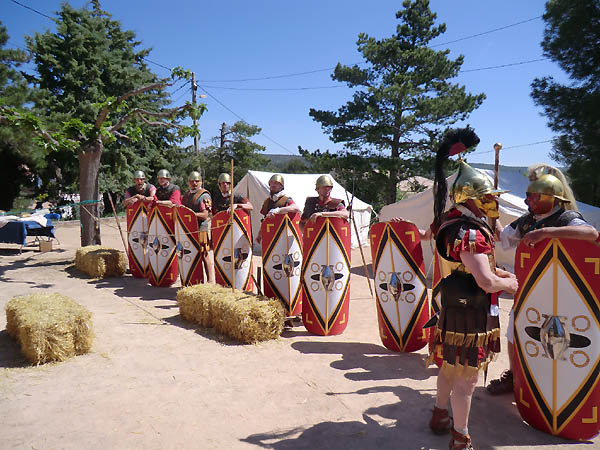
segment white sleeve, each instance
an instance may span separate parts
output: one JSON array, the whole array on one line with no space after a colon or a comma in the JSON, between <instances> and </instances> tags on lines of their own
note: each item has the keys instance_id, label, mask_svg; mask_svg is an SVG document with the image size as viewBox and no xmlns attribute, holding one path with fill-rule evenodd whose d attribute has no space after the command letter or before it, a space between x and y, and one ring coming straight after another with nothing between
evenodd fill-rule
<instances>
[{"instance_id":1,"label":"white sleeve","mask_svg":"<svg viewBox=\"0 0 600 450\"><path fill-rule=\"evenodd\" d=\"M500 240L503 250L506 250L512 248L517 247L522 237L517 229L509 225L504 228L500 234Z\"/></svg>"}]
</instances>

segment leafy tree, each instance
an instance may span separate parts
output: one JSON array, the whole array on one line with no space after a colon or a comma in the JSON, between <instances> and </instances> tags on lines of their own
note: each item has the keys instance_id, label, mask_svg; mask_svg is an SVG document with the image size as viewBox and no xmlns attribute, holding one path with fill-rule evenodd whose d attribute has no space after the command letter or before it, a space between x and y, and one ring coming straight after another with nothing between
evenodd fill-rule
<instances>
[{"instance_id":1,"label":"leafy tree","mask_svg":"<svg viewBox=\"0 0 600 450\"><path fill-rule=\"evenodd\" d=\"M225 172L230 174L230 160L234 159L234 184L241 180L248 170L269 170L269 159L258 152L264 152L265 148L249 139L261 132L261 128L239 120L230 127L223 123L220 131L220 135L213 138L214 144L202 150L203 156L199 165L199 169L203 172L205 181L204 185L210 192L214 192L218 189L217 180L219 174Z\"/></svg>"},{"instance_id":2,"label":"leafy tree","mask_svg":"<svg viewBox=\"0 0 600 450\"><path fill-rule=\"evenodd\" d=\"M119 183L114 177L123 178L130 168L126 165L128 158L135 159L135 154L145 152L152 144L158 151L164 145L198 131L174 123L188 114L198 118L204 109L204 104L197 107L187 104L177 108L164 108L167 98L164 90L169 84L167 80L158 80L144 65L143 59L148 50L137 51L134 32L120 30L120 23L110 19L110 15L100 9L99 1L91 1L92 10L85 8L75 10L65 3L58 15L56 33L37 34L28 40L28 46L34 54L40 95L36 102L39 114L49 111L45 118L4 107L0 112L0 121L18 128L27 128L45 141L46 147L55 150L48 155L57 169L55 173L61 184L74 186L78 181L81 200L82 246L101 243L98 216L99 186L101 182L107 185ZM177 68L173 73L173 79L189 78L191 74ZM107 153L109 167L100 175L103 153ZM178 129L177 134L166 134L171 127Z\"/></svg>"},{"instance_id":3,"label":"leafy tree","mask_svg":"<svg viewBox=\"0 0 600 450\"><path fill-rule=\"evenodd\" d=\"M403 9L395 13L399 23L393 36L380 41L361 32L356 45L367 63L366 67L337 65L332 76L334 80L343 82L355 90L352 99L335 112L311 109L309 115L321 124L333 142L346 144L341 155L332 155L328 152L318 153L326 159L335 158L341 172L356 170L362 171L359 186L365 199L378 206L396 201L396 186L399 181L423 170L423 158L432 156L432 144L443 130L457 121L466 119L471 111L480 106L486 96L466 94L465 87L447 81L457 75L463 63L463 56L453 60L448 58L449 50L437 51L427 47L430 41L445 32L445 24L434 26L436 16L429 8L428 0L404 0Z\"/></svg>"},{"instance_id":4,"label":"leafy tree","mask_svg":"<svg viewBox=\"0 0 600 450\"><path fill-rule=\"evenodd\" d=\"M20 193L23 187L35 188L35 172L44 165L44 155L33 144L28 133L7 127L0 127L0 134L0 181L0 209L9 210L13 208L14 200ZM30 100L30 91L25 80L17 68L28 59L26 54L20 50L4 49L8 39L7 29L0 22L0 106L22 108Z\"/></svg>"},{"instance_id":5,"label":"leafy tree","mask_svg":"<svg viewBox=\"0 0 600 450\"><path fill-rule=\"evenodd\" d=\"M551 0L546 3L544 18L546 25L542 47L545 55L556 62L569 75L571 83L567 85L560 84L551 77L536 78L532 84L532 96L536 104L542 106L550 128L560 135L553 142L552 158L568 167L568 174L577 197L581 201L600 206L600 180L596 171L600 164L600 49L600 3L596 0Z\"/></svg>"}]
</instances>

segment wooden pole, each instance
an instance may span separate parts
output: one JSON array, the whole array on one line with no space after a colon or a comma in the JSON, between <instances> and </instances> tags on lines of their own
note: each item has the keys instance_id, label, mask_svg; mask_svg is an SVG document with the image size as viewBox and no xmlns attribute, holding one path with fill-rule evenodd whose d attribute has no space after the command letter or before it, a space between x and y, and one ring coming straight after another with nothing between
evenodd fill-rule
<instances>
[{"instance_id":1,"label":"wooden pole","mask_svg":"<svg viewBox=\"0 0 600 450\"><path fill-rule=\"evenodd\" d=\"M233 183L234 179L234 162L232 158L230 161L230 224L231 246L231 258L232 278L231 282L232 286L232 291L236 290L235 289L235 273L234 250L234 207L233 209L234 201Z\"/></svg>"},{"instance_id":2,"label":"wooden pole","mask_svg":"<svg viewBox=\"0 0 600 450\"><path fill-rule=\"evenodd\" d=\"M502 143L496 142L493 147L495 152L494 175L494 189L498 189L499 181L499 155L502 148ZM496 219L491 219L490 225L495 236L496 230L495 231L496 224Z\"/></svg>"},{"instance_id":3,"label":"wooden pole","mask_svg":"<svg viewBox=\"0 0 600 450\"><path fill-rule=\"evenodd\" d=\"M196 105L196 91L197 89L195 72L192 72L192 104L194 108ZM198 136L195 132L193 138L194 146L194 150L196 154L199 152L198 137ZM194 115L193 122L193 126L196 127L197 125L197 121L195 113Z\"/></svg>"},{"instance_id":4,"label":"wooden pole","mask_svg":"<svg viewBox=\"0 0 600 450\"><path fill-rule=\"evenodd\" d=\"M109 191L108 196L112 209L114 217L123 243L125 251L125 254L129 253L128 252L128 247L125 239L119 222L117 217L115 208L114 203L112 199L111 193Z\"/></svg>"}]
</instances>

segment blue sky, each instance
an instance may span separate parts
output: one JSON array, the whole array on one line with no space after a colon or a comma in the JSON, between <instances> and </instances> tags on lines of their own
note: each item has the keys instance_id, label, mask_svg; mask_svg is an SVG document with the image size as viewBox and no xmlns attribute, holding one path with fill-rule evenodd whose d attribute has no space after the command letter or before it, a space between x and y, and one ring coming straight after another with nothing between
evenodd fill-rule
<instances>
[{"instance_id":1,"label":"blue sky","mask_svg":"<svg viewBox=\"0 0 600 450\"><path fill-rule=\"evenodd\" d=\"M267 148L267 153L297 154L298 144L307 149L337 150L342 145L332 143L308 114L310 108L336 110L350 98L351 91L329 78L335 63L351 64L363 61L356 49L357 36L361 31L379 39L391 36L396 28L395 12L403 6L401 1L381 0L370 2L352 0L338 1L207 1L103 0L101 5L128 29L135 31L143 46L153 49L148 59L169 67L182 66L196 72L198 83L209 95L204 101L209 109L200 119L201 145L209 144L211 137L216 136L222 121L231 124L241 118L262 128L263 133L254 140ZM494 163L493 143L502 142L501 165L523 166L538 162L550 162L550 143L525 145L552 139L553 134L530 97L530 84L534 78L549 75L563 81L567 79L555 63L548 60L488 70L470 70L540 59L544 23L541 18L501 30L453 43L449 42L541 16L545 10L542 0L489 2L469 0L432 0L429 5L448 30L431 44L445 44L435 49L450 48L453 59L461 54L465 56L463 71L455 81L472 93L485 93L487 98L482 106L472 114L467 122L473 126L481 139L478 150L467 159L472 162ZM4 0L0 19L7 28L10 38L8 47L24 46L23 36L54 28L50 20L8 0ZM60 7L60 0L18 0L24 4L52 17ZM187 87L176 92L172 98L181 103L192 96ZM231 81L299 73L315 73L254 81ZM168 76L168 71L151 63L149 67L161 76ZM70 0L73 7L81 7L86 1ZM325 89L300 89L298 88L329 87Z\"/></svg>"}]
</instances>

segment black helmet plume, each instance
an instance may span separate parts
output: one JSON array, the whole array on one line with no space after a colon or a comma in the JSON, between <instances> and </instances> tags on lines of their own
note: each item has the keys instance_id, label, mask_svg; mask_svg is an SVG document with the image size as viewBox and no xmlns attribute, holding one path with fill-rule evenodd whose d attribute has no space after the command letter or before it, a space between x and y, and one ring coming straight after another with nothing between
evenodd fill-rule
<instances>
[{"instance_id":1,"label":"black helmet plume","mask_svg":"<svg viewBox=\"0 0 600 450\"><path fill-rule=\"evenodd\" d=\"M434 228L437 230L441 223L441 217L445 209L448 190L444 168L444 164L449 157L462 152L477 145L481 141L473 129L468 126L465 128L452 129L446 132L438 148L436 156L434 186Z\"/></svg>"}]
</instances>

